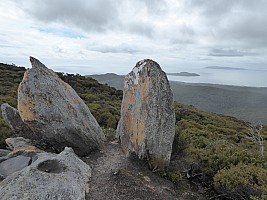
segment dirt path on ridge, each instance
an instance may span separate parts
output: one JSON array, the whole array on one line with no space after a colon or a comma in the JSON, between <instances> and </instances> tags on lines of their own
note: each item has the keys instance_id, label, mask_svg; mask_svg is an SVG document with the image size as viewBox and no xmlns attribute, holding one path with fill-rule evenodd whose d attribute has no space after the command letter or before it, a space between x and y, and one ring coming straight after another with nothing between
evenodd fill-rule
<instances>
[{"instance_id":1,"label":"dirt path on ridge","mask_svg":"<svg viewBox=\"0 0 267 200\"><path fill-rule=\"evenodd\" d=\"M148 170L144 163L134 158L126 158L117 142L109 142L101 152L97 152L83 159L88 165L92 167L92 176L89 183L89 192L86 196L86 200L133 200L131 199L140 200L168 200L177 199L182 200L185 198L177 197L175 190L175 186L169 181L159 177Z\"/></svg>"}]
</instances>

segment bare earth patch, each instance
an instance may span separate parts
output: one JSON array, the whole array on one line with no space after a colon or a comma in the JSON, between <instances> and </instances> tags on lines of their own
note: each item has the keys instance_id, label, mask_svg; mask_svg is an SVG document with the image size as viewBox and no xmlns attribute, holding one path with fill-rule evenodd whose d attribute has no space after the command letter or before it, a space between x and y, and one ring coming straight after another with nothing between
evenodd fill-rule
<instances>
[{"instance_id":1,"label":"bare earth patch","mask_svg":"<svg viewBox=\"0 0 267 200\"><path fill-rule=\"evenodd\" d=\"M181 200L186 199L199 199L195 196L194 198L185 191L181 193L174 184L169 181L162 178L148 170L144 162L132 157L127 158L122 151L119 144L115 142L109 142L101 152L97 152L83 159L83 161L92 167L92 176L89 182L89 191L86 196L86 200L105 200L103 199L116 200L125 199L129 200L133 199L138 200L138 199L155 200L160 200L177 199Z\"/></svg>"}]
</instances>

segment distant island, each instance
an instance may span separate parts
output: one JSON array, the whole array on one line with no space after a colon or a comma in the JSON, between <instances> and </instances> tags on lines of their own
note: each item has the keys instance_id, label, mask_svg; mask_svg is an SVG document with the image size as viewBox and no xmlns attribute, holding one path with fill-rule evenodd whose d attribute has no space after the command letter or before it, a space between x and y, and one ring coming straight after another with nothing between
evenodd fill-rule
<instances>
[{"instance_id":1,"label":"distant island","mask_svg":"<svg viewBox=\"0 0 267 200\"><path fill-rule=\"evenodd\" d=\"M200 75L196 73L184 72L181 72L177 73L167 73L167 75L176 76L200 76Z\"/></svg>"},{"instance_id":2,"label":"distant island","mask_svg":"<svg viewBox=\"0 0 267 200\"><path fill-rule=\"evenodd\" d=\"M209 67L205 67L205 69L216 69L231 70L248 70L244 68L227 67L217 66L207 66Z\"/></svg>"}]
</instances>

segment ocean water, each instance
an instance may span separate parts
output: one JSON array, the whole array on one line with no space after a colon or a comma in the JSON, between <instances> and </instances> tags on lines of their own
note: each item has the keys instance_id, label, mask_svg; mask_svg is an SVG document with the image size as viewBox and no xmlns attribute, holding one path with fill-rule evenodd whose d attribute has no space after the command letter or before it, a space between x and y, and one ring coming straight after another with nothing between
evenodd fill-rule
<instances>
[{"instance_id":1,"label":"ocean water","mask_svg":"<svg viewBox=\"0 0 267 200\"><path fill-rule=\"evenodd\" d=\"M250 69L244 70L240 70L218 69L210 69L205 68L201 69L195 69L191 71L186 71L189 72L196 73L200 75L201 76L193 76L189 77L185 76L172 76L168 75L168 79L172 81L178 81L190 83L210 83L214 84L233 85L238 86L259 87L267 87L267 70L254 70ZM177 71L180 72L182 71Z\"/></svg>"}]
</instances>

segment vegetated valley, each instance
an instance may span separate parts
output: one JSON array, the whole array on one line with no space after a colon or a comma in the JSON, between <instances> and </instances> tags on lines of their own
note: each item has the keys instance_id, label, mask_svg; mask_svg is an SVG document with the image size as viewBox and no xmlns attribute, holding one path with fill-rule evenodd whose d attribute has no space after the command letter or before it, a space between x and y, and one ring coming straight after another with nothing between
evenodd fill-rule
<instances>
[{"instance_id":1,"label":"vegetated valley","mask_svg":"<svg viewBox=\"0 0 267 200\"><path fill-rule=\"evenodd\" d=\"M256 124L251 126L247 123L232 117L208 113L197 109L193 106L189 106L176 102L175 104L176 120L176 133L170 166L163 171L160 171L156 168L150 169L160 176L173 182L177 186L177 191L186 190L191 190L205 195L207 199L267 199L267 150L266 152L267 127ZM98 83L95 79L79 75L58 73L61 78L73 87L88 106L90 110L104 131L109 141L115 139L115 131L120 115L120 109L123 92L109 86ZM0 64L0 104L7 103L16 108L17 106L17 89L20 82L26 69L12 65ZM3 148L5 138L12 136L12 132L5 123L0 114L0 143ZM263 139L263 145L260 145L257 139L260 135ZM261 152L262 146L266 148ZM152 165L148 162L148 167ZM153 166L157 166L154 162Z\"/></svg>"},{"instance_id":2,"label":"vegetated valley","mask_svg":"<svg viewBox=\"0 0 267 200\"><path fill-rule=\"evenodd\" d=\"M267 106L265 106L267 99L267 87L246 87L240 86L220 85L216 84L194 83L189 83L174 81L170 81L170 85L173 92L174 98L176 101L187 105L192 105L200 109L205 111L229 116L233 116L246 121L255 122L262 122L263 124L267 124ZM105 84L105 83L118 89L122 89L123 87L124 76L119 75L110 73L105 74L95 75L88 75L88 77L91 77L97 80L101 83Z\"/></svg>"}]
</instances>

